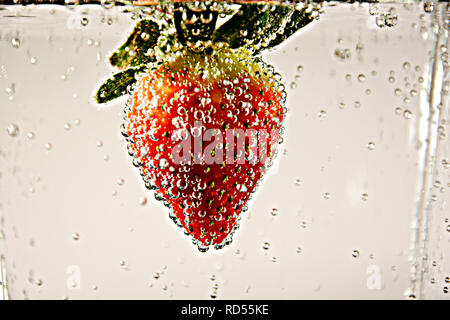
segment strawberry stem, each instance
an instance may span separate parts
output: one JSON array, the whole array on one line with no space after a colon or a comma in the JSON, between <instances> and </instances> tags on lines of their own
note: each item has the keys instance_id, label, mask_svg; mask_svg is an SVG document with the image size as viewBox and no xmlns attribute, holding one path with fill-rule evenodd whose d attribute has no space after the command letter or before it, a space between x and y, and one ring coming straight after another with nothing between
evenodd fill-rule
<instances>
[{"instance_id":1,"label":"strawberry stem","mask_svg":"<svg viewBox=\"0 0 450 320\"><path fill-rule=\"evenodd\" d=\"M218 12L216 11L210 10L210 5L205 5L205 9L201 11L193 11L187 4L175 3L174 21L175 27L177 31L178 41L185 46L189 42L206 41L210 39L215 29L218 16Z\"/></svg>"}]
</instances>

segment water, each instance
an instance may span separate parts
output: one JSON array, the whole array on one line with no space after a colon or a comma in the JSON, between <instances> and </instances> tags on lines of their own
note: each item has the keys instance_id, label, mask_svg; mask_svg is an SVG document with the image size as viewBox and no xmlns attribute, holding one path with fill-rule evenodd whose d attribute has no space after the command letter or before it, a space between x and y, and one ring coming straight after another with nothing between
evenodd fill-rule
<instances>
[{"instance_id":1,"label":"water","mask_svg":"<svg viewBox=\"0 0 450 320\"><path fill-rule=\"evenodd\" d=\"M274 165L253 197L231 244L222 249L201 253L169 218L167 210L144 185L126 150L126 141L121 134L125 96L105 105L98 105L93 98L98 86L115 72L105 60L124 41L139 17L136 12L124 12L125 6L93 5L45 6L1 6L0 15L0 246L2 257L3 296L14 299L147 298L151 299L352 298L383 299L422 298L448 299L450 220L447 207L450 185L450 169L447 51L448 4L409 3L347 4L325 2L318 20L312 22L279 47L262 55L280 73L287 92L287 114L284 141Z\"/></svg>"}]
</instances>

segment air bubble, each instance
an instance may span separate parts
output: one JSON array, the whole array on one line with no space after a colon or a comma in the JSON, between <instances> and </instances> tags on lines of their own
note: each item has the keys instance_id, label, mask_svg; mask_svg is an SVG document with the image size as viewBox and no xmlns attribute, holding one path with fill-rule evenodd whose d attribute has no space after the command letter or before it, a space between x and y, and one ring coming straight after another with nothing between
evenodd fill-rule
<instances>
[{"instance_id":1,"label":"air bubble","mask_svg":"<svg viewBox=\"0 0 450 320\"><path fill-rule=\"evenodd\" d=\"M351 58L351 54L349 49L335 49L334 54L335 57L342 61L349 60Z\"/></svg>"},{"instance_id":2,"label":"air bubble","mask_svg":"<svg viewBox=\"0 0 450 320\"><path fill-rule=\"evenodd\" d=\"M81 18L80 22L82 26L87 26L89 21L88 22L88 18L84 17L82 18Z\"/></svg>"},{"instance_id":3,"label":"air bubble","mask_svg":"<svg viewBox=\"0 0 450 320\"><path fill-rule=\"evenodd\" d=\"M327 112L324 110L320 110L318 114L319 118L323 119L327 117Z\"/></svg>"},{"instance_id":4,"label":"air bubble","mask_svg":"<svg viewBox=\"0 0 450 320\"><path fill-rule=\"evenodd\" d=\"M450 167L450 161L447 159L443 159L441 163L442 163L442 164L445 169L449 169Z\"/></svg>"},{"instance_id":5,"label":"air bubble","mask_svg":"<svg viewBox=\"0 0 450 320\"><path fill-rule=\"evenodd\" d=\"M140 197L138 201L139 203L139 205L144 206L146 205L148 200L147 199L146 197Z\"/></svg>"},{"instance_id":6,"label":"air bubble","mask_svg":"<svg viewBox=\"0 0 450 320\"><path fill-rule=\"evenodd\" d=\"M434 8L434 4L431 2L425 2L424 5L424 10L426 13L430 13L433 12Z\"/></svg>"},{"instance_id":7,"label":"air bubble","mask_svg":"<svg viewBox=\"0 0 450 320\"><path fill-rule=\"evenodd\" d=\"M7 126L7 131L10 136L15 137L18 135L20 130L19 131L19 126L16 124L13 123Z\"/></svg>"},{"instance_id":8,"label":"air bubble","mask_svg":"<svg viewBox=\"0 0 450 320\"><path fill-rule=\"evenodd\" d=\"M403 113L403 117L406 119L410 119L412 116L412 112L410 110L406 109Z\"/></svg>"},{"instance_id":9,"label":"air bubble","mask_svg":"<svg viewBox=\"0 0 450 320\"><path fill-rule=\"evenodd\" d=\"M11 39L11 43L14 48L19 48L20 46L20 39L18 38L14 37Z\"/></svg>"}]
</instances>

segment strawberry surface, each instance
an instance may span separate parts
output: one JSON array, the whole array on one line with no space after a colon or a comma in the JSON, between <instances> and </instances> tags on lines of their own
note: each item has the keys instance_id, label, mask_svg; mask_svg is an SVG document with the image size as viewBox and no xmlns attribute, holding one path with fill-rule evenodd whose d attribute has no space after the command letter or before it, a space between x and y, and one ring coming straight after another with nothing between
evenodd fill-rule
<instances>
[{"instance_id":1,"label":"strawberry surface","mask_svg":"<svg viewBox=\"0 0 450 320\"><path fill-rule=\"evenodd\" d=\"M274 158L283 128L285 93L279 75L275 74L272 67L252 56L244 49L217 48L209 52L196 53L185 49L167 56L140 75L125 109L125 122L122 132L127 137L129 154L133 156L133 163L140 168L141 175L148 188L155 190L155 196L171 209L170 215L176 224L183 228L200 250L205 251L211 246L218 249L231 242L234 230L238 228L240 214L247 209L247 202ZM236 139L227 139L230 132L237 133ZM243 149L236 142L241 138L244 143Z\"/></svg>"}]
</instances>

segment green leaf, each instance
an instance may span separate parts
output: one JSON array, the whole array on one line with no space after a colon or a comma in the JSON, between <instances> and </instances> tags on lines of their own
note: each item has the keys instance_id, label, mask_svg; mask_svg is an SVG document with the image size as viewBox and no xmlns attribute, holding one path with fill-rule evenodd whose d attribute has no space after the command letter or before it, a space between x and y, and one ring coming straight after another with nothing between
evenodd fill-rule
<instances>
[{"instance_id":1,"label":"green leaf","mask_svg":"<svg viewBox=\"0 0 450 320\"><path fill-rule=\"evenodd\" d=\"M288 20L282 33L277 36L276 39L272 40L267 47L262 49L269 49L275 47L283 42L299 30L314 20L310 13L307 13L305 9L295 10L294 11Z\"/></svg>"},{"instance_id":2,"label":"green leaf","mask_svg":"<svg viewBox=\"0 0 450 320\"><path fill-rule=\"evenodd\" d=\"M292 10L289 6L275 6L270 10L270 6L257 4L245 4L247 5L242 5L238 12L234 14L231 18L218 28L213 35L213 42L227 42L231 48L236 48L249 45L249 43L256 45L261 42L265 38L278 31L282 24L282 22Z\"/></svg>"},{"instance_id":3,"label":"green leaf","mask_svg":"<svg viewBox=\"0 0 450 320\"><path fill-rule=\"evenodd\" d=\"M158 24L151 20L141 20L136 25L134 29L124 44L120 47L110 56L109 60L112 66L114 66L120 69L124 69L130 67L135 67L150 63L155 60L154 56L148 55L148 50L154 47L157 43L160 33Z\"/></svg>"},{"instance_id":4,"label":"green leaf","mask_svg":"<svg viewBox=\"0 0 450 320\"><path fill-rule=\"evenodd\" d=\"M95 99L97 103L105 103L121 96L128 93L130 86L136 82L136 74L145 70L145 66L140 68L130 68L115 74L110 78L105 81L100 87L95 95Z\"/></svg>"}]
</instances>

